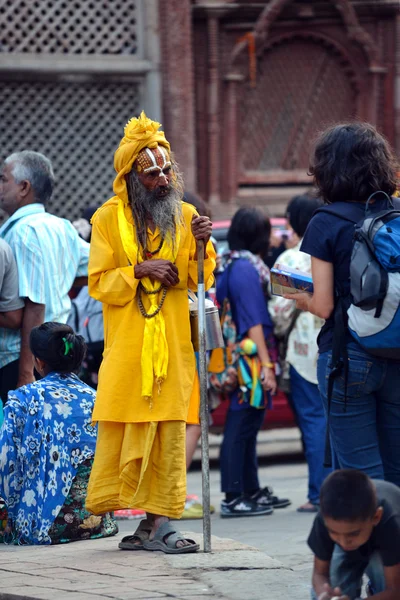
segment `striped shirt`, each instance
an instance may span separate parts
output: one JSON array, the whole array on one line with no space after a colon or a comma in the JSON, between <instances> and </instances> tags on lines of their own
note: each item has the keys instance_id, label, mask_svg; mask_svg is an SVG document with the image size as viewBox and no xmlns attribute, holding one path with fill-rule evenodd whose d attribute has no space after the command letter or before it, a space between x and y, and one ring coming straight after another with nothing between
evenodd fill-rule
<instances>
[{"instance_id":1,"label":"striped shirt","mask_svg":"<svg viewBox=\"0 0 400 600\"><path fill-rule=\"evenodd\" d=\"M87 276L89 244L80 238L72 224L68 220L57 217L46 212L43 204L33 203L18 209L0 229L0 237L6 240L12 249L17 263L18 270L19 292L20 298L29 298L32 302L45 305L45 321L66 322L71 308L71 302L68 294L76 277ZM0 328L0 368L19 358L20 350L20 332L15 330Z\"/></svg>"}]
</instances>

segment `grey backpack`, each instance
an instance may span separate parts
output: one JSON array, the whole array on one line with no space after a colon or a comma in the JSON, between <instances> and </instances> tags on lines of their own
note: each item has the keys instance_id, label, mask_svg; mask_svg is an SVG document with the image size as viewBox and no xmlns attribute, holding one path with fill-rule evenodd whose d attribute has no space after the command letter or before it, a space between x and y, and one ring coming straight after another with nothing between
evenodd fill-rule
<instances>
[{"instance_id":1,"label":"grey backpack","mask_svg":"<svg viewBox=\"0 0 400 600\"><path fill-rule=\"evenodd\" d=\"M351 334L360 345L371 354L379 357L400 360L400 202L396 199L391 199L382 192L377 192L370 197L381 195L387 199L386 206L379 204L379 210L370 210L369 200L366 204L364 218L360 220L358 211L355 216L350 203L338 203L317 210L329 212L354 224L353 246L350 265L350 278L351 296L347 299L347 326Z\"/></svg>"}]
</instances>

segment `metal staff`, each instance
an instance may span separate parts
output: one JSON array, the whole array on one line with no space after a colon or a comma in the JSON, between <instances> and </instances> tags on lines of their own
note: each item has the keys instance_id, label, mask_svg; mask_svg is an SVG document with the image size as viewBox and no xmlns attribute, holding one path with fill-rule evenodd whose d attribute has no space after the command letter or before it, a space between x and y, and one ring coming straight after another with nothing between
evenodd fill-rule
<instances>
[{"instance_id":1,"label":"metal staff","mask_svg":"<svg viewBox=\"0 0 400 600\"><path fill-rule=\"evenodd\" d=\"M198 323L199 345L199 370L200 392L200 410L201 432L202 477L203 524L203 534L204 552L211 552L211 531L210 508L210 482L209 459L209 419L207 389L207 368L206 343L205 291L204 276L204 240L197 241L198 284Z\"/></svg>"}]
</instances>

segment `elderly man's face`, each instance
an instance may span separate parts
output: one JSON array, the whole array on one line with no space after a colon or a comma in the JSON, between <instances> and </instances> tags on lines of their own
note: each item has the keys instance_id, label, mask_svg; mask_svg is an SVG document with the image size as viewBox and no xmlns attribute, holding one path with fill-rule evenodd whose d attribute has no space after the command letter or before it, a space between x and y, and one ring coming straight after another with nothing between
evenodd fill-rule
<instances>
[{"instance_id":1,"label":"elderly man's face","mask_svg":"<svg viewBox=\"0 0 400 600\"><path fill-rule=\"evenodd\" d=\"M1 170L0 181L0 208L4 210L8 215L12 215L19 207L22 200L21 192L23 188L23 184L27 182L16 183L11 171L12 164L5 164Z\"/></svg>"},{"instance_id":2,"label":"elderly man's face","mask_svg":"<svg viewBox=\"0 0 400 600\"><path fill-rule=\"evenodd\" d=\"M167 196L170 190L171 177L172 175L170 158L165 148L157 147L153 149L147 148L141 151L138 157L136 165L139 180L146 189L154 195L157 200Z\"/></svg>"},{"instance_id":3,"label":"elderly man's face","mask_svg":"<svg viewBox=\"0 0 400 600\"><path fill-rule=\"evenodd\" d=\"M171 167L169 166L160 171L161 170L156 170L145 173L139 173L138 177L140 181L147 190L154 193L158 199L167 196L170 190L170 183L172 174Z\"/></svg>"}]
</instances>

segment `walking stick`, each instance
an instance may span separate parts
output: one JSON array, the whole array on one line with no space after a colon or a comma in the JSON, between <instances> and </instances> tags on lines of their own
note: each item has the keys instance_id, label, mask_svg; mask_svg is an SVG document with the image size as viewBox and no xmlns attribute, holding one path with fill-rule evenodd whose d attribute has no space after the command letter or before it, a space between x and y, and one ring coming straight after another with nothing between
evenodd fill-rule
<instances>
[{"instance_id":1,"label":"walking stick","mask_svg":"<svg viewBox=\"0 0 400 600\"><path fill-rule=\"evenodd\" d=\"M203 536L204 552L211 552L211 531L210 508L210 483L209 460L209 420L207 390L207 371L206 348L205 294L204 273L204 243L202 240L197 242L198 282L198 323L199 345L199 370L200 392L200 406L201 440L202 476L203 525Z\"/></svg>"}]
</instances>

